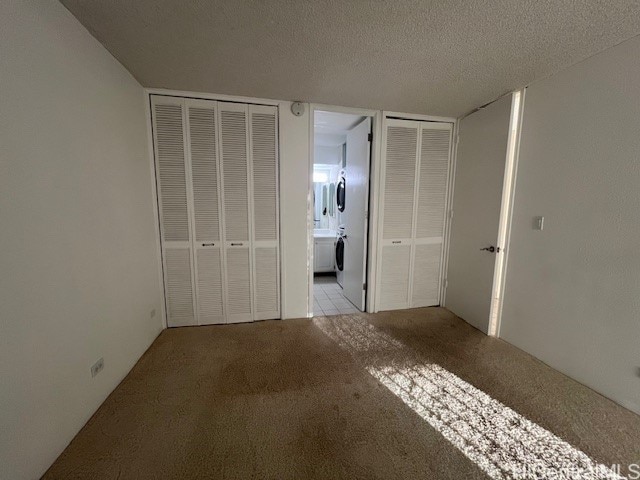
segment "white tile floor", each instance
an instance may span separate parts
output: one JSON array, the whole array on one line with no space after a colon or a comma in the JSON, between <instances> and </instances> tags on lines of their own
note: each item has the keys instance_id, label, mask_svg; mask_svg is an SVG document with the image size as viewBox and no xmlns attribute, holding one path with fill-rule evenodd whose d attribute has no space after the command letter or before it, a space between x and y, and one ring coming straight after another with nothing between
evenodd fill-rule
<instances>
[{"instance_id":1,"label":"white tile floor","mask_svg":"<svg viewBox=\"0 0 640 480\"><path fill-rule=\"evenodd\" d=\"M313 312L314 316L346 314L350 314L360 312L342 293L342 288L338 285L335 276L318 276L314 278L314 303Z\"/></svg>"}]
</instances>

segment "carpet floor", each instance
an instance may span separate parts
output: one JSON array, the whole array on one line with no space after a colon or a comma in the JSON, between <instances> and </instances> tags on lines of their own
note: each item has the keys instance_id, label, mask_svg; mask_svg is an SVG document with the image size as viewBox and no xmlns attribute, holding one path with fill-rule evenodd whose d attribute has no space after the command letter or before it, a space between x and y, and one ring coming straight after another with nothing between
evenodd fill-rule
<instances>
[{"instance_id":1,"label":"carpet floor","mask_svg":"<svg viewBox=\"0 0 640 480\"><path fill-rule=\"evenodd\" d=\"M234 325L166 329L45 474L44 479L415 479L535 478L531 472L517 469L528 463L550 468L621 464L625 474L629 465L640 464L640 417L547 366L505 342L485 336L443 308L430 308L401 311ZM616 478L608 468L589 478Z\"/></svg>"}]
</instances>

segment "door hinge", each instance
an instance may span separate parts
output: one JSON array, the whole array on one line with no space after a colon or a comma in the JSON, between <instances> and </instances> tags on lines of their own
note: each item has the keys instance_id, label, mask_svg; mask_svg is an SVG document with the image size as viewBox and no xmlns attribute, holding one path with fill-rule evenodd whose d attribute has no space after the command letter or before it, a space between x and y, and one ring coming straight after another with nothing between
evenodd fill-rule
<instances>
[{"instance_id":1,"label":"door hinge","mask_svg":"<svg viewBox=\"0 0 640 480\"><path fill-rule=\"evenodd\" d=\"M450 210L449 213L449 218L452 219L454 214L453 210Z\"/></svg>"},{"instance_id":2,"label":"door hinge","mask_svg":"<svg viewBox=\"0 0 640 480\"><path fill-rule=\"evenodd\" d=\"M372 142L373 138L373 134L371 133L369 133L368 136L368 141L371 142Z\"/></svg>"},{"instance_id":3,"label":"door hinge","mask_svg":"<svg viewBox=\"0 0 640 480\"><path fill-rule=\"evenodd\" d=\"M363 290L366 290L367 284L365 283L363 283Z\"/></svg>"}]
</instances>

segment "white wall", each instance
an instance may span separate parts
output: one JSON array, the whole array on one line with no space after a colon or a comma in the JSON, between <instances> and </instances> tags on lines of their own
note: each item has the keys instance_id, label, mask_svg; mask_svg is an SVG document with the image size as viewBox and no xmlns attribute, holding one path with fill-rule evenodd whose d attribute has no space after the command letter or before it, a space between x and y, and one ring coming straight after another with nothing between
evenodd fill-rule
<instances>
[{"instance_id":1,"label":"white wall","mask_svg":"<svg viewBox=\"0 0 640 480\"><path fill-rule=\"evenodd\" d=\"M280 146L280 185L282 262L282 291L283 301L282 318L298 318L307 317L309 293L308 247L311 240L308 235L310 198L309 193L311 176L309 159L310 153L310 122L309 105L305 103L305 113L298 118L291 113L291 102L281 102L279 106Z\"/></svg>"},{"instance_id":2,"label":"white wall","mask_svg":"<svg viewBox=\"0 0 640 480\"><path fill-rule=\"evenodd\" d=\"M150 162L148 154L143 89L57 1L0 1L0 359L0 479L35 479L43 473L161 331L161 293L157 257ZM89 367L100 357L104 357L105 370L92 380ZM152 308L158 313L150 319Z\"/></svg>"},{"instance_id":3,"label":"white wall","mask_svg":"<svg viewBox=\"0 0 640 480\"><path fill-rule=\"evenodd\" d=\"M635 374L640 362L640 64L640 38L635 38L531 86L526 94L501 334L504 339L533 354L543 361L640 414L640 378ZM533 231L532 225L533 216L544 216L544 231Z\"/></svg>"},{"instance_id":4,"label":"white wall","mask_svg":"<svg viewBox=\"0 0 640 480\"><path fill-rule=\"evenodd\" d=\"M341 165L342 160L343 145L333 146L328 146L316 145L314 148L314 164L335 165Z\"/></svg>"}]
</instances>

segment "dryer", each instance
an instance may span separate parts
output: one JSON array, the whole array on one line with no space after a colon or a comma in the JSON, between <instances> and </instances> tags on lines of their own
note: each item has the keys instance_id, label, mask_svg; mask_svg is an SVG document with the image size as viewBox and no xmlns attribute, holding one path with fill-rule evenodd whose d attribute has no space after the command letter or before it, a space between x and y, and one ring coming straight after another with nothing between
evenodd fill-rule
<instances>
[{"instance_id":1,"label":"dryer","mask_svg":"<svg viewBox=\"0 0 640 480\"><path fill-rule=\"evenodd\" d=\"M335 255L336 275L337 283L343 288L344 268L344 235L345 229L344 225L339 225L337 232L337 236L335 246Z\"/></svg>"}]
</instances>

